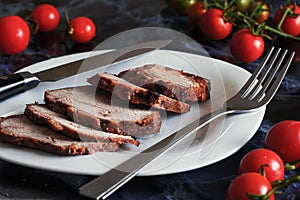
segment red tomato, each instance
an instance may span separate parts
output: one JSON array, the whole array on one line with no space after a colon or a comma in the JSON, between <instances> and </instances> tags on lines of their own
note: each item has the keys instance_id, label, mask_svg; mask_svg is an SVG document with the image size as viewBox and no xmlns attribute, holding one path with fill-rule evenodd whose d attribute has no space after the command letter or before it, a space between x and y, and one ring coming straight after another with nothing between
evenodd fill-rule
<instances>
[{"instance_id":1,"label":"red tomato","mask_svg":"<svg viewBox=\"0 0 300 200\"><path fill-rule=\"evenodd\" d=\"M248 29L244 28L239 30L233 34L230 43L230 47L231 53L238 61L246 63L248 62L252 62L256 60L263 54L265 46L264 41L262 37L253 35Z\"/></svg>"},{"instance_id":2,"label":"red tomato","mask_svg":"<svg viewBox=\"0 0 300 200\"><path fill-rule=\"evenodd\" d=\"M267 149L257 149L250 152L243 157L241 161L239 166L238 173L240 174L248 172L259 172L262 166L263 167L267 179L271 182L275 181L276 180L282 180L284 177L284 165L282 160L279 156L279 155L272 151Z\"/></svg>"},{"instance_id":3,"label":"red tomato","mask_svg":"<svg viewBox=\"0 0 300 200\"><path fill-rule=\"evenodd\" d=\"M224 12L220 9L214 8L210 8L207 12L203 14L200 20L200 28L202 32L208 39L219 40L225 39L230 33L232 30L233 25L229 22L225 21L223 17Z\"/></svg>"},{"instance_id":4,"label":"red tomato","mask_svg":"<svg viewBox=\"0 0 300 200\"><path fill-rule=\"evenodd\" d=\"M295 9L294 13L297 16L291 16L288 14L284 20L281 26L281 29L285 32L291 35L296 36L300 34L300 7L298 6L297 5L294 9L294 5L290 5L291 10L293 10ZM277 10L274 16L274 22L276 26L278 25L281 19L286 8L287 7L282 7L284 8L279 8L279 10Z\"/></svg>"},{"instance_id":5,"label":"red tomato","mask_svg":"<svg viewBox=\"0 0 300 200\"><path fill-rule=\"evenodd\" d=\"M266 137L265 142L265 147L274 151L281 157L284 162L289 163L294 161L298 159L300 159L300 121L289 120L285 120L278 123L273 126L269 131Z\"/></svg>"},{"instance_id":6,"label":"red tomato","mask_svg":"<svg viewBox=\"0 0 300 200\"><path fill-rule=\"evenodd\" d=\"M248 172L243 174L242 174L235 178L231 183L228 188L227 193L226 200L248 200L250 199L247 194L264 195L271 191L272 187L270 183L265 177L258 173L254 172ZM271 194L269 200L274 200L274 194Z\"/></svg>"},{"instance_id":7,"label":"red tomato","mask_svg":"<svg viewBox=\"0 0 300 200\"><path fill-rule=\"evenodd\" d=\"M1 29L0 34L0 52L4 54L11 55L19 53L26 49L28 45L30 38L30 31L29 27L25 21L21 18L18 16L8 16L0 18L0 25Z\"/></svg>"},{"instance_id":8,"label":"red tomato","mask_svg":"<svg viewBox=\"0 0 300 200\"><path fill-rule=\"evenodd\" d=\"M206 12L206 8L205 10L203 2L197 2L197 3L191 6L187 11L188 18L189 20L194 26L199 27L200 25L199 26L201 16Z\"/></svg>"},{"instance_id":9,"label":"red tomato","mask_svg":"<svg viewBox=\"0 0 300 200\"><path fill-rule=\"evenodd\" d=\"M95 36L96 32L96 28L92 20L86 17L75 17L77 18L72 19L69 24L70 29L69 33L71 37L72 40L79 43L86 43L88 42Z\"/></svg>"},{"instance_id":10,"label":"red tomato","mask_svg":"<svg viewBox=\"0 0 300 200\"><path fill-rule=\"evenodd\" d=\"M36 22L36 29L42 32L47 32L51 31L55 29L59 23L60 19L60 15L57 9L53 6L49 4L42 4L35 7L30 16L30 20L34 21L35 24Z\"/></svg>"}]
</instances>

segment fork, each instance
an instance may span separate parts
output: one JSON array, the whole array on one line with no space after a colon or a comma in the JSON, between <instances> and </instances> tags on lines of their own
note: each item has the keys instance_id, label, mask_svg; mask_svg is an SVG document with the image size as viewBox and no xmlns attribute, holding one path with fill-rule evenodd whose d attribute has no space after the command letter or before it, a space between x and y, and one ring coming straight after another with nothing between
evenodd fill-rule
<instances>
[{"instance_id":1,"label":"fork","mask_svg":"<svg viewBox=\"0 0 300 200\"><path fill-rule=\"evenodd\" d=\"M259 65L250 77L238 92L231 98L225 102L222 109L214 111L196 120L162 140L136 155L95 179L79 188L79 194L94 199L105 199L115 191L135 176L139 171L153 160L159 156L192 133L198 130L212 121L222 116L230 114L237 114L253 112L268 104L274 96L282 81L290 65L295 54L295 52L288 52L288 50L282 50L279 48L275 51L273 46L270 49Z\"/></svg>"}]
</instances>

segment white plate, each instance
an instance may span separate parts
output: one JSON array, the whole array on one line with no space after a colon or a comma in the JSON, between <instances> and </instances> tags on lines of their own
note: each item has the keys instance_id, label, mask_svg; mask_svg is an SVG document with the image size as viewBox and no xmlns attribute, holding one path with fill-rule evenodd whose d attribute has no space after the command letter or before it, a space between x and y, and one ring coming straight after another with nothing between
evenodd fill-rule
<instances>
[{"instance_id":1,"label":"white plate","mask_svg":"<svg viewBox=\"0 0 300 200\"><path fill-rule=\"evenodd\" d=\"M113 65L107 68L103 68L95 70L59 81L51 83L41 83L38 87L0 103L0 116L5 116L17 113L22 113L27 103L32 103L36 101L43 102L43 92L48 89L59 88L87 84L85 79L100 71L107 71L113 73L117 73L125 69L143 65L147 63L156 63L180 69L189 72L200 75L209 79L211 83L211 100L205 103L193 105L190 112L180 115L173 115L164 113L162 127L160 132L149 137L139 138L141 145L137 147L126 145L116 152L96 153L92 155L76 156L60 156L24 147L4 143L0 143L0 158L9 162L29 167L53 171L87 175L100 175L150 145L165 137L169 134L190 122L197 116L206 114L211 109L215 109L220 108L224 101L234 95L240 88L250 75L248 72L234 65L214 59L197 55L179 52L162 50L158 50L127 61ZM146 166L138 175L157 175L181 172L198 168L217 162L231 155L239 149L254 135L262 121L265 111L265 107L255 112L246 114L225 117L210 124L205 130L193 135ZM81 53L52 59L39 63L33 65L23 69L31 72L35 72L64 63L87 57L90 53Z\"/></svg>"}]
</instances>

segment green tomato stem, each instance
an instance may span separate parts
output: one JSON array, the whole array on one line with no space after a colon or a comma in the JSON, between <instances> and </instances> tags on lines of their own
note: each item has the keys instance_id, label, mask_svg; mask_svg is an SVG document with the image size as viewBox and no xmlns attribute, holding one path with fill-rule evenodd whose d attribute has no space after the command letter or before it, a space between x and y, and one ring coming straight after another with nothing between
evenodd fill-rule
<instances>
[{"instance_id":1,"label":"green tomato stem","mask_svg":"<svg viewBox=\"0 0 300 200\"><path fill-rule=\"evenodd\" d=\"M281 27L287 15L291 10L289 7L286 7L286 8L277 26L277 29L281 31L282 31Z\"/></svg>"},{"instance_id":2,"label":"green tomato stem","mask_svg":"<svg viewBox=\"0 0 300 200\"><path fill-rule=\"evenodd\" d=\"M230 8L235 4L236 0L231 0L230 2L229 0L228 7L226 8Z\"/></svg>"},{"instance_id":3,"label":"green tomato stem","mask_svg":"<svg viewBox=\"0 0 300 200\"><path fill-rule=\"evenodd\" d=\"M295 165L294 165L290 163L286 163L284 166L285 169L288 170L294 170L296 168Z\"/></svg>"},{"instance_id":4,"label":"green tomato stem","mask_svg":"<svg viewBox=\"0 0 300 200\"><path fill-rule=\"evenodd\" d=\"M273 192L279 189L284 188L288 186L292 183L296 182L300 182L300 174L298 173L294 175L287 178L283 180L278 180L271 183L271 184L273 188L273 190L272 188Z\"/></svg>"},{"instance_id":5,"label":"green tomato stem","mask_svg":"<svg viewBox=\"0 0 300 200\"><path fill-rule=\"evenodd\" d=\"M67 25L69 25L70 19L68 13L68 11L66 10L64 10L65 14L66 20Z\"/></svg>"},{"instance_id":6,"label":"green tomato stem","mask_svg":"<svg viewBox=\"0 0 300 200\"><path fill-rule=\"evenodd\" d=\"M258 30L254 30L251 32L255 35L261 35L266 37L270 39L270 37L264 34L261 34L261 33L263 30L272 32L278 35L288 38L293 39L299 41L300 41L300 38L298 37L296 37L286 33L279 29L276 29L267 25L264 23L260 24L259 23ZM236 16L244 21L244 22L250 29L251 24L257 24L257 22L253 19L250 17L239 11L237 11ZM287 14L288 13L284 14L287 15Z\"/></svg>"},{"instance_id":7,"label":"green tomato stem","mask_svg":"<svg viewBox=\"0 0 300 200\"><path fill-rule=\"evenodd\" d=\"M267 30L277 34L284 37L292 39L299 41L300 41L300 38L298 37L296 37L281 31L281 30L276 29L269 26L265 25L265 30Z\"/></svg>"},{"instance_id":8,"label":"green tomato stem","mask_svg":"<svg viewBox=\"0 0 300 200\"><path fill-rule=\"evenodd\" d=\"M220 4L221 3L217 0L214 0L213 3L213 7L218 8L222 10L224 10L224 6Z\"/></svg>"},{"instance_id":9,"label":"green tomato stem","mask_svg":"<svg viewBox=\"0 0 300 200\"><path fill-rule=\"evenodd\" d=\"M224 9L225 11L228 7L228 1L226 0L224 2Z\"/></svg>"},{"instance_id":10,"label":"green tomato stem","mask_svg":"<svg viewBox=\"0 0 300 200\"><path fill-rule=\"evenodd\" d=\"M300 182L300 174L296 174L292 176L291 176L286 179L282 180L278 180L271 183L272 187L272 191L271 189L267 194L261 195L251 194L249 193L247 194L250 199L253 200L268 200L272 194L276 194L277 192L277 190L288 187L291 183L298 182Z\"/></svg>"},{"instance_id":11,"label":"green tomato stem","mask_svg":"<svg viewBox=\"0 0 300 200\"><path fill-rule=\"evenodd\" d=\"M207 0L203 0L204 9L207 10L208 10L208 4Z\"/></svg>"}]
</instances>

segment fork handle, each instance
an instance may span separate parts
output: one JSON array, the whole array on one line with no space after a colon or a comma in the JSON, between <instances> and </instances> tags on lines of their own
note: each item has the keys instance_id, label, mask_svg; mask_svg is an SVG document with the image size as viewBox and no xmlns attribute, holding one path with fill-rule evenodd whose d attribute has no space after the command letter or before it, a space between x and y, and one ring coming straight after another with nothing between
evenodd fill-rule
<instances>
[{"instance_id":1,"label":"fork handle","mask_svg":"<svg viewBox=\"0 0 300 200\"><path fill-rule=\"evenodd\" d=\"M115 191L134 177L139 171L153 160L165 152L192 133L193 133L213 120L217 118L231 112L227 110L222 109L208 114L196 120L177 131L155 144L112 169L95 179L79 188L79 194L93 199L105 199Z\"/></svg>"}]
</instances>

